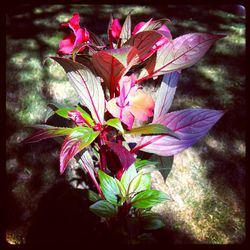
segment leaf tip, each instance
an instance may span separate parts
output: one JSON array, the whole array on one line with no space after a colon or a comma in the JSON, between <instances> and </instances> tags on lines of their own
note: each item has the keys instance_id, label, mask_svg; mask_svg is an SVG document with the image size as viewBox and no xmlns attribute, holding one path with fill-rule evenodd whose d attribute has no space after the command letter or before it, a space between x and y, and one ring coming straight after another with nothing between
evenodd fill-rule
<instances>
[{"instance_id":1,"label":"leaf tip","mask_svg":"<svg viewBox=\"0 0 250 250\"><path fill-rule=\"evenodd\" d=\"M216 34L218 35L214 35L215 40L219 40L227 36L228 35L222 34Z\"/></svg>"},{"instance_id":2,"label":"leaf tip","mask_svg":"<svg viewBox=\"0 0 250 250\"><path fill-rule=\"evenodd\" d=\"M66 168L66 166L61 160L60 163L60 174L61 176L64 172Z\"/></svg>"}]
</instances>

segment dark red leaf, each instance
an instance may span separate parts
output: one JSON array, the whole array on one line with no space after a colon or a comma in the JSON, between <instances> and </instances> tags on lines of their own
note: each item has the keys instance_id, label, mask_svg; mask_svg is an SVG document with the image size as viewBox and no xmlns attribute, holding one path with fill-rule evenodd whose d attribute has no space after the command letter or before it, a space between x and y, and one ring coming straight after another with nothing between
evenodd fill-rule
<instances>
[{"instance_id":1,"label":"dark red leaf","mask_svg":"<svg viewBox=\"0 0 250 250\"><path fill-rule=\"evenodd\" d=\"M152 49L155 44L162 38L162 35L160 34L156 31L151 30L149 31L143 31L131 37L125 44L132 46L137 48L139 57L141 61L142 61L151 56L154 51Z\"/></svg>"},{"instance_id":2,"label":"dark red leaf","mask_svg":"<svg viewBox=\"0 0 250 250\"><path fill-rule=\"evenodd\" d=\"M106 141L106 143L110 148L118 157L122 165L123 169L123 170L127 170L135 161L134 155L128 151L125 147L117 143Z\"/></svg>"},{"instance_id":3,"label":"dark red leaf","mask_svg":"<svg viewBox=\"0 0 250 250\"><path fill-rule=\"evenodd\" d=\"M117 85L122 76L138 61L137 50L136 48L132 47L127 47L125 48L108 50L104 51L100 51L94 54L92 58L92 60L94 67L96 71L103 79L106 85L110 91L110 94L111 98L112 98Z\"/></svg>"}]
</instances>

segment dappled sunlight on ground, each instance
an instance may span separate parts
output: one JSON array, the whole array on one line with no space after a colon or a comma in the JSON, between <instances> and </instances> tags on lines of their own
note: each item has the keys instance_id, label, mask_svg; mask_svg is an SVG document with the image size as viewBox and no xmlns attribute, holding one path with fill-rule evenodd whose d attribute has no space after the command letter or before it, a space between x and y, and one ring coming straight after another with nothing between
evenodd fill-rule
<instances>
[{"instance_id":1,"label":"dappled sunlight on ground","mask_svg":"<svg viewBox=\"0 0 250 250\"><path fill-rule=\"evenodd\" d=\"M206 178L207 167L205 163L201 161L198 153L191 148L176 156L172 170L167 179L165 185L163 180L153 186L168 193L173 200L168 201L154 208L154 210L165 216L166 223L179 229L181 229L201 243L212 243L219 244L236 243L244 239L244 211L242 211L236 196L233 191L226 187L222 188L223 196L219 196L214 189L214 184ZM231 234L235 235L233 238ZM175 243L181 243L181 241L177 242Z\"/></svg>"},{"instance_id":2,"label":"dappled sunlight on ground","mask_svg":"<svg viewBox=\"0 0 250 250\"><path fill-rule=\"evenodd\" d=\"M241 243L245 237L245 79L245 17L223 7L207 6L173 5L165 6L105 5L101 7L93 5L61 5L37 6L21 5L7 12L6 60L6 125L7 129L6 146L7 199L8 207L6 239L11 245L24 243L32 221L32 216L36 210L41 199L56 182L65 179L77 187L77 180L72 178L75 174L73 166L64 176L59 176L59 155L60 145L52 140L27 145L19 144L32 131L26 126L45 122L48 104L52 102L63 104L77 104L79 100L60 66L50 60L43 61L48 57L56 54L59 42L66 34L60 27L60 22L67 22L73 12L78 11L81 17L81 22L89 29L105 39L110 13L124 20L125 15L132 9L132 22L147 21L152 17L156 19L165 17L170 19L169 27L174 37L191 32L204 32L228 35L213 46L200 62L188 69L183 70L171 111L195 107L228 110L225 114L204 139L193 147L175 156L173 167L165 183L157 171L153 175L154 187L169 193L171 200L154 208L162 215L166 223L166 231L172 234L174 243L201 243L218 244ZM152 87L148 84L145 89L152 92Z\"/></svg>"}]
</instances>

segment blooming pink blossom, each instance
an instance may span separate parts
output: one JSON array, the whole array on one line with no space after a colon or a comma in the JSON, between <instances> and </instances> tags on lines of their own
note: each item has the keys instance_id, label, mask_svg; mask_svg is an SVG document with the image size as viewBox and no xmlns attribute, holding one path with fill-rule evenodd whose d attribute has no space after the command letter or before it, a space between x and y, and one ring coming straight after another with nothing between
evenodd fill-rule
<instances>
[{"instance_id":1,"label":"blooming pink blossom","mask_svg":"<svg viewBox=\"0 0 250 250\"><path fill-rule=\"evenodd\" d=\"M72 18L70 19L69 23L62 24L62 26L66 26L70 28L72 30L71 33L62 40L60 41L59 48L59 52L63 53L64 54L71 54L74 48L79 44L90 41L89 40L89 33L85 28L81 28L79 24L80 20L80 17L78 13L74 13ZM79 50L82 51L84 50L84 46Z\"/></svg>"},{"instance_id":2,"label":"blooming pink blossom","mask_svg":"<svg viewBox=\"0 0 250 250\"><path fill-rule=\"evenodd\" d=\"M113 116L118 118L129 127L127 128L130 129L133 127L134 119L141 121L146 121L148 118L153 116L154 104L154 100L139 87L135 85L136 81L136 78L134 74L130 76L123 76L119 82L120 93L119 97L113 98L108 102L106 106L108 110Z\"/></svg>"}]
</instances>

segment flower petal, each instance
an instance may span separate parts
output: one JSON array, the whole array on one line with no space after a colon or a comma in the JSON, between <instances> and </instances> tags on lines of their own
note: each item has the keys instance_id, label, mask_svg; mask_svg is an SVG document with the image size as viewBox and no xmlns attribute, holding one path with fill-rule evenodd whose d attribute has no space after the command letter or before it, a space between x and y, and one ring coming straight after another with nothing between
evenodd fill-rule
<instances>
[{"instance_id":1,"label":"flower petal","mask_svg":"<svg viewBox=\"0 0 250 250\"><path fill-rule=\"evenodd\" d=\"M78 13L74 13L72 18L71 18L69 22L69 26L74 32L76 36L77 29L78 30L80 27L79 23L80 21L80 17Z\"/></svg>"},{"instance_id":2,"label":"flower petal","mask_svg":"<svg viewBox=\"0 0 250 250\"><path fill-rule=\"evenodd\" d=\"M131 99L130 110L131 112L137 120L142 121L146 121L148 118L153 116L154 105L155 105L153 98L149 95L144 92L143 90L139 89L136 92L135 97L134 95Z\"/></svg>"},{"instance_id":3,"label":"flower petal","mask_svg":"<svg viewBox=\"0 0 250 250\"><path fill-rule=\"evenodd\" d=\"M71 54L73 49L75 37L73 33L71 31L70 35L69 35L62 40L60 41L59 46L59 52L63 53L64 54Z\"/></svg>"},{"instance_id":4,"label":"flower petal","mask_svg":"<svg viewBox=\"0 0 250 250\"><path fill-rule=\"evenodd\" d=\"M120 108L117 104L118 102L118 98L114 98L109 101L108 102L106 106L107 110L115 117L120 119L122 122L128 126L128 129L131 129L133 125L134 120L134 116L133 115L130 111L129 108L130 110L129 106L121 107Z\"/></svg>"},{"instance_id":5,"label":"flower petal","mask_svg":"<svg viewBox=\"0 0 250 250\"><path fill-rule=\"evenodd\" d=\"M77 30L74 44L74 47L79 44L84 43L82 42L87 42L89 39L89 34L87 30L86 29L84 30L81 28ZM83 50L83 49L84 48L80 49Z\"/></svg>"},{"instance_id":6,"label":"flower petal","mask_svg":"<svg viewBox=\"0 0 250 250\"><path fill-rule=\"evenodd\" d=\"M111 33L113 37L113 38L118 39L120 36L121 30L122 28L119 22L118 18L115 18L112 23L111 26Z\"/></svg>"}]
</instances>

